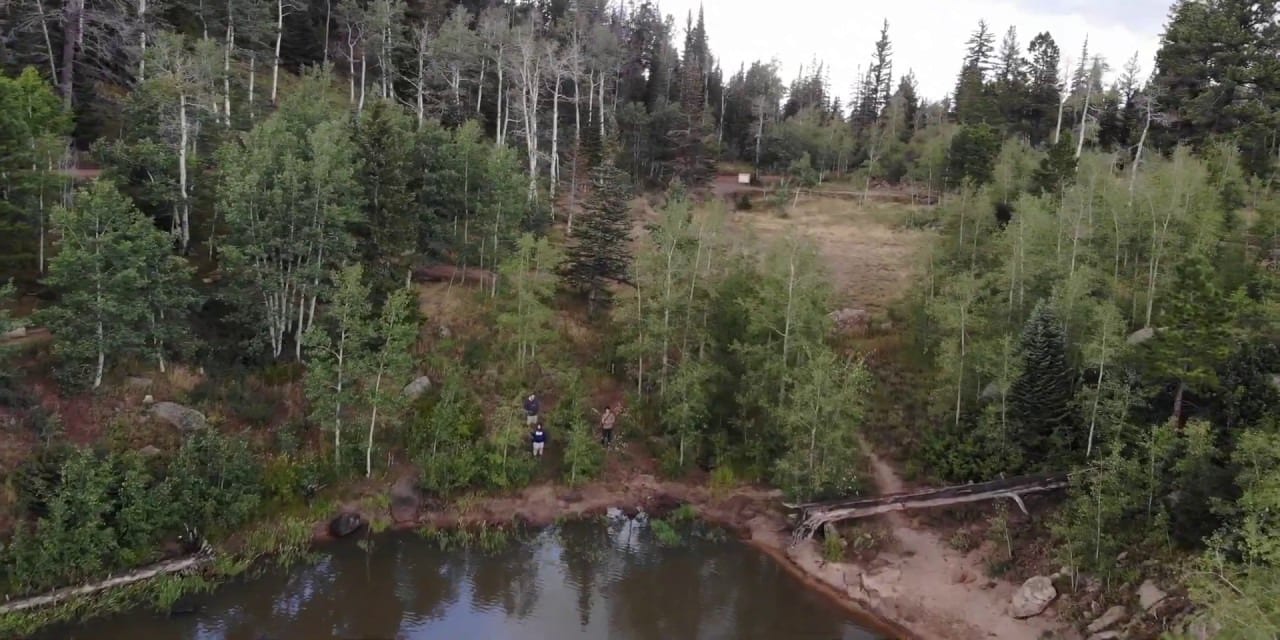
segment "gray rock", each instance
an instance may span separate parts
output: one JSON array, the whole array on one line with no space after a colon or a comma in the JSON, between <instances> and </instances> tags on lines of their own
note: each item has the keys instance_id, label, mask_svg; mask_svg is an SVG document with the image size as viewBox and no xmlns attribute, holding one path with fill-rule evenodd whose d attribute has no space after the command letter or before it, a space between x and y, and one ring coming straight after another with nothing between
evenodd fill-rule
<instances>
[{"instance_id":1,"label":"gray rock","mask_svg":"<svg viewBox=\"0 0 1280 640\"><path fill-rule=\"evenodd\" d=\"M1149 611L1166 598L1168 594L1159 588L1152 580L1148 579L1142 583L1138 591L1138 596L1140 605L1144 611Z\"/></svg>"},{"instance_id":2,"label":"gray rock","mask_svg":"<svg viewBox=\"0 0 1280 640\"><path fill-rule=\"evenodd\" d=\"M1001 390L999 384L995 382L992 382L984 387L980 395L980 400L984 401L993 400L999 398L1001 394Z\"/></svg>"},{"instance_id":3,"label":"gray rock","mask_svg":"<svg viewBox=\"0 0 1280 640\"><path fill-rule=\"evenodd\" d=\"M201 430L207 427L207 420L203 414L193 409L171 402L158 402L151 407L151 414L184 432L189 432Z\"/></svg>"},{"instance_id":4,"label":"gray rock","mask_svg":"<svg viewBox=\"0 0 1280 640\"><path fill-rule=\"evenodd\" d=\"M1222 625L1206 616L1201 616L1191 621L1186 627L1185 633L1193 640L1209 640L1218 636L1222 630Z\"/></svg>"},{"instance_id":5,"label":"gray rock","mask_svg":"<svg viewBox=\"0 0 1280 640\"><path fill-rule=\"evenodd\" d=\"M1029 579L1016 591L1011 600L1010 616L1021 619L1032 617L1041 614L1057 596L1057 592L1050 579L1045 576L1036 576Z\"/></svg>"},{"instance_id":6,"label":"gray rock","mask_svg":"<svg viewBox=\"0 0 1280 640\"><path fill-rule=\"evenodd\" d=\"M28 332L26 326L20 326L0 334L0 339L5 339L14 340L27 337Z\"/></svg>"},{"instance_id":7,"label":"gray rock","mask_svg":"<svg viewBox=\"0 0 1280 640\"><path fill-rule=\"evenodd\" d=\"M1150 327L1147 327L1134 332L1128 336L1127 341L1129 345L1139 345L1153 338L1156 332L1154 328Z\"/></svg>"},{"instance_id":8,"label":"gray rock","mask_svg":"<svg viewBox=\"0 0 1280 640\"><path fill-rule=\"evenodd\" d=\"M847 308L832 312L828 316L837 331L844 333L849 333L861 335L867 333L871 325L871 314L864 309L852 308Z\"/></svg>"},{"instance_id":9,"label":"gray rock","mask_svg":"<svg viewBox=\"0 0 1280 640\"><path fill-rule=\"evenodd\" d=\"M153 457L161 454L163 452L159 448L153 445L148 445L138 450L138 453L145 457Z\"/></svg>"},{"instance_id":10,"label":"gray rock","mask_svg":"<svg viewBox=\"0 0 1280 640\"><path fill-rule=\"evenodd\" d=\"M1125 619L1127 612L1124 606L1113 606L1102 615L1087 626L1087 632L1094 634L1109 629Z\"/></svg>"},{"instance_id":11,"label":"gray rock","mask_svg":"<svg viewBox=\"0 0 1280 640\"><path fill-rule=\"evenodd\" d=\"M422 504L422 497L417 486L414 476L403 476L393 484L390 490L390 513L393 520L397 523L416 522L420 515Z\"/></svg>"},{"instance_id":12,"label":"gray rock","mask_svg":"<svg viewBox=\"0 0 1280 640\"><path fill-rule=\"evenodd\" d=\"M1121 633L1118 631L1111 630L1113 631L1106 631L1090 635L1087 640L1114 640L1121 637Z\"/></svg>"},{"instance_id":13,"label":"gray rock","mask_svg":"<svg viewBox=\"0 0 1280 640\"><path fill-rule=\"evenodd\" d=\"M883 598L891 598L898 595L902 574L900 568L890 566L871 572L866 572L861 575L861 586L868 593Z\"/></svg>"},{"instance_id":14,"label":"gray rock","mask_svg":"<svg viewBox=\"0 0 1280 640\"><path fill-rule=\"evenodd\" d=\"M155 404L155 397L151 394L146 394L142 399L143 404L149 406Z\"/></svg>"},{"instance_id":15,"label":"gray rock","mask_svg":"<svg viewBox=\"0 0 1280 640\"><path fill-rule=\"evenodd\" d=\"M404 387L402 392L404 396L412 399L416 399L431 389L432 383L428 376L420 376Z\"/></svg>"},{"instance_id":16,"label":"gray rock","mask_svg":"<svg viewBox=\"0 0 1280 640\"><path fill-rule=\"evenodd\" d=\"M365 524L364 520L358 513L348 512L342 512L331 520L328 527L330 534L337 538L341 538L349 536L362 528Z\"/></svg>"},{"instance_id":17,"label":"gray rock","mask_svg":"<svg viewBox=\"0 0 1280 640\"><path fill-rule=\"evenodd\" d=\"M125 379L125 384L132 388L144 389L152 387L153 382L151 378L131 376Z\"/></svg>"}]
</instances>

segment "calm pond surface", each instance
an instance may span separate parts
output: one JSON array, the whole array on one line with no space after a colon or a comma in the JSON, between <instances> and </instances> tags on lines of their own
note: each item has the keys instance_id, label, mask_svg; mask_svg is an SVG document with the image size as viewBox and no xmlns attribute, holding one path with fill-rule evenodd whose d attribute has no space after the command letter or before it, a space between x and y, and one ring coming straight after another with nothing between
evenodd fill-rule
<instances>
[{"instance_id":1,"label":"calm pond surface","mask_svg":"<svg viewBox=\"0 0 1280 640\"><path fill-rule=\"evenodd\" d=\"M858 627L838 608L807 589L769 558L737 541L687 535L678 547L661 546L644 521L618 520L576 523L544 530L497 552L458 549L442 551L437 543L414 533L374 535L365 549L350 540L320 548L318 561L230 585L194 600L195 612L172 617L140 611L78 626L53 630L42 638L66 640L424 640L541 639L675 640L694 639L809 640L868 640L881 637Z\"/></svg>"}]
</instances>

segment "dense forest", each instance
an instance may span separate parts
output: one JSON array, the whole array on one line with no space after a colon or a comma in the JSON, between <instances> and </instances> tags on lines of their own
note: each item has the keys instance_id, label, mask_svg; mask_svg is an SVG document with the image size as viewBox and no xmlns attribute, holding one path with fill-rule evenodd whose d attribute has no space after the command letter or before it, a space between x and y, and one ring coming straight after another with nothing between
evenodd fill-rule
<instances>
[{"instance_id":1,"label":"dense forest","mask_svg":"<svg viewBox=\"0 0 1280 640\"><path fill-rule=\"evenodd\" d=\"M224 2L37 0L0 6L0 350L0 425L14 444L4 454L2 590L12 597L92 579L159 558L175 537L217 539L340 484L411 465L424 492L446 498L479 489L501 491L551 477L573 484L600 474L605 458L592 429L592 403L609 384L627 396L625 420L671 477L708 469L718 481L760 480L801 498L839 497L870 488L858 470L863 435L923 479L960 482L1047 471L1076 471L1051 528L1060 562L1117 581L1135 571L1122 552L1156 560L1182 576L1224 637L1259 638L1280 634L1279 486L1271 470L1280 458L1280 203L1273 180L1280 169L1280 9L1275 2L1180 0L1171 9L1152 71L1136 57L1115 66L1082 44L976 25L949 97L921 97L910 71L895 73L891 25L885 24L850 99L816 63L785 82L774 60L723 70L702 15L667 17L653 1L231 0ZM787 202L833 181L861 193L890 188L937 205L903 223L937 234L919 278L892 315L904 345L894 355L911 379L894 422L862 424L876 378L856 347L832 335L833 288L815 242L799 234L764 241L733 227L733 215L786 215ZM560 452L553 473L528 457L520 397L542 394ZM731 214L710 193L723 165L773 179L765 208L744 198ZM470 297L446 324L427 284L439 275ZM48 329L47 344L23 327Z\"/></svg>"}]
</instances>

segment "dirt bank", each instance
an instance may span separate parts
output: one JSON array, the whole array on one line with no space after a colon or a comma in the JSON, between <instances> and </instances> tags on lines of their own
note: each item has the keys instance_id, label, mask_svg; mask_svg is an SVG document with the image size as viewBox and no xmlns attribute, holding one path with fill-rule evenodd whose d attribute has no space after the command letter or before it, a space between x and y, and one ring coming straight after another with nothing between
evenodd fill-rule
<instances>
[{"instance_id":1,"label":"dirt bank","mask_svg":"<svg viewBox=\"0 0 1280 640\"><path fill-rule=\"evenodd\" d=\"M683 504L692 504L703 518L736 532L744 541L772 557L803 582L845 608L857 621L890 637L929 640L1032 640L1050 632L1054 638L1074 638L1074 632L1050 613L1028 620L1015 620L1006 613L1015 585L984 577L980 561L955 551L931 532L918 528L900 514L889 515L896 544L865 565L827 562L814 540L792 546L789 523L782 509L779 491L755 487L742 487L717 493L704 486L661 480L650 474L638 473L623 480L591 484L575 489L549 484L535 485L512 495L469 499L426 511L412 521L394 524L398 528L474 526L518 521L532 526L545 526L560 520L600 515L613 506L629 513L639 509L660 517ZM889 466L873 456L876 479L884 492L900 488L901 482ZM386 522L387 514L367 511L370 504L386 503L373 500L348 505L349 509ZM317 538L328 538L326 527L317 527Z\"/></svg>"}]
</instances>

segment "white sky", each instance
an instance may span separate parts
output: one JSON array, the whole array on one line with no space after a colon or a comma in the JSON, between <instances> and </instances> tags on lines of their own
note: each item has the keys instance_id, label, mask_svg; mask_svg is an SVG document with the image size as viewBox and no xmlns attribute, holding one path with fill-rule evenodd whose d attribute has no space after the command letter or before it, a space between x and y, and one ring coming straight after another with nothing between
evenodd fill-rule
<instances>
[{"instance_id":1,"label":"white sky","mask_svg":"<svg viewBox=\"0 0 1280 640\"><path fill-rule=\"evenodd\" d=\"M686 15L704 5L711 49L719 57L727 77L736 72L740 64L777 58L784 84L794 78L801 65L808 66L815 59L825 63L832 89L847 106L860 65L865 67L872 53L883 20L887 19L893 49L894 81L909 70L914 71L921 96L936 100L952 91L968 39L982 18L996 35L997 48L1008 26L1016 26L1023 51L1037 33L1048 30L1073 67L1087 35L1091 54L1100 54L1111 64L1113 77L1136 51L1139 55L1144 80L1150 74L1163 25L1172 0L659 0L662 12L675 16L678 33L676 44L682 43Z\"/></svg>"}]
</instances>

